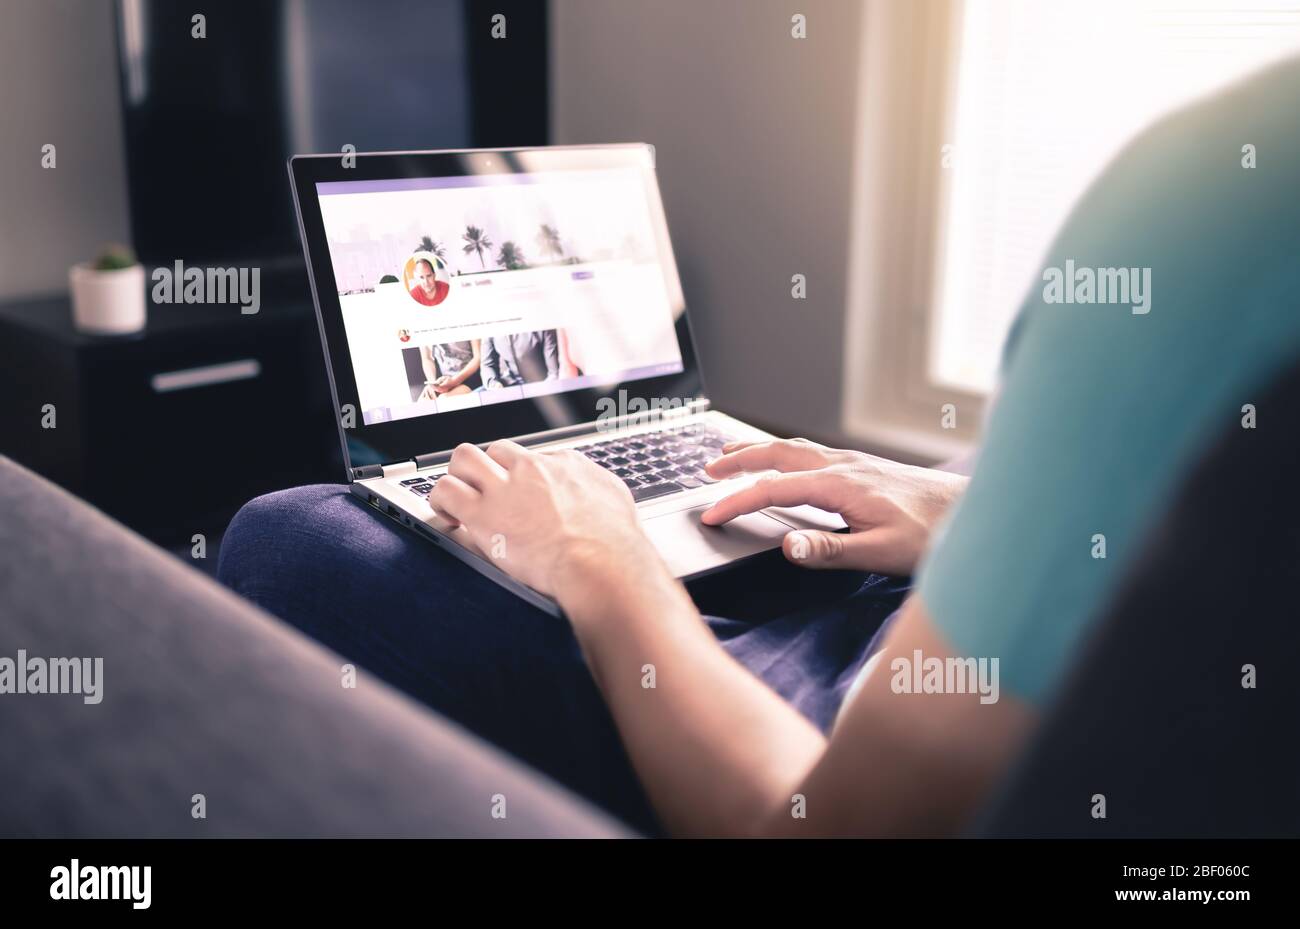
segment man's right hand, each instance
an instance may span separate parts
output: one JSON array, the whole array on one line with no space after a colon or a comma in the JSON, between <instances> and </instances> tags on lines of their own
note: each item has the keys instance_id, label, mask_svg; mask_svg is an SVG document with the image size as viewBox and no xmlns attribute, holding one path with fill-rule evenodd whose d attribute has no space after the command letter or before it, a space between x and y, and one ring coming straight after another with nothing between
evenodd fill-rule
<instances>
[{"instance_id":1,"label":"man's right hand","mask_svg":"<svg viewBox=\"0 0 1300 929\"><path fill-rule=\"evenodd\" d=\"M840 515L849 527L849 534L806 530L792 532L784 539L783 550L788 560L805 567L861 570L894 575L913 574L940 518L969 482L964 476L899 463L861 452L829 448L803 439L727 444L721 457L707 464L707 473L718 480L743 473L780 472L762 477L749 487L721 499L701 515L706 525L719 525L741 515L772 506L788 507L808 504Z\"/></svg>"}]
</instances>

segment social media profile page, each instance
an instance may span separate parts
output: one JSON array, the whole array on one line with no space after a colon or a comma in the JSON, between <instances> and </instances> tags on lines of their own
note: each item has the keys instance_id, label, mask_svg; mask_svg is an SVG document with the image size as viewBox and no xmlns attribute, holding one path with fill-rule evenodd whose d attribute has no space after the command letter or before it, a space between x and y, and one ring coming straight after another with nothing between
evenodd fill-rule
<instances>
[{"instance_id":1,"label":"social media profile page","mask_svg":"<svg viewBox=\"0 0 1300 929\"><path fill-rule=\"evenodd\" d=\"M683 360L675 331L673 306L682 306L681 293L673 293L661 262L667 259L641 173L633 168L458 177L320 183L318 193L364 423L375 423L680 372Z\"/></svg>"}]
</instances>

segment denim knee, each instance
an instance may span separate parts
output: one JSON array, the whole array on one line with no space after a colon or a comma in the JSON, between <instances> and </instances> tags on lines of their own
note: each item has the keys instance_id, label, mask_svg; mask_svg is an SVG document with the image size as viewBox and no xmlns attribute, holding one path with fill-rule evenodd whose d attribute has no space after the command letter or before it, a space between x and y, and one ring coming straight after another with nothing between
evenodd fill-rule
<instances>
[{"instance_id":1,"label":"denim knee","mask_svg":"<svg viewBox=\"0 0 1300 929\"><path fill-rule=\"evenodd\" d=\"M220 582L238 591L250 575L269 562L266 555L273 550L282 556L287 545L296 545L301 552L303 531L319 519L330 507L349 495L345 486L320 484L293 488L262 495L248 502L235 515L221 540L216 574Z\"/></svg>"}]
</instances>

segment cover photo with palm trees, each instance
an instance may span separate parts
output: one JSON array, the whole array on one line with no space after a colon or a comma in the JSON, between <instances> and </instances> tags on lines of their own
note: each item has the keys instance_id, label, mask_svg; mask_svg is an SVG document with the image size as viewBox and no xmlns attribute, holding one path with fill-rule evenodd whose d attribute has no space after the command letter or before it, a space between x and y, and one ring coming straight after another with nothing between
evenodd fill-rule
<instances>
[{"instance_id":1,"label":"cover photo with palm trees","mask_svg":"<svg viewBox=\"0 0 1300 929\"><path fill-rule=\"evenodd\" d=\"M458 289L457 281L476 277L482 279L505 273L624 260L649 261L656 257L652 240L646 237L645 203L634 201L639 189L601 179L590 181L570 180L571 188L563 193L530 184L400 191L400 200L384 191L366 195L322 198L338 292L342 295L371 293L393 284L403 284L417 301L428 306L442 302L435 282L442 282L452 292ZM410 266L413 259L428 263L417 268ZM425 293L416 297L417 280Z\"/></svg>"},{"instance_id":2,"label":"cover photo with palm trees","mask_svg":"<svg viewBox=\"0 0 1300 929\"><path fill-rule=\"evenodd\" d=\"M503 270L522 270L538 264L581 264L581 259L575 255L567 255L559 231L550 224L543 223L539 227L530 246L536 246L532 254L539 257L530 263L523 246L512 238L497 244L484 227L472 224L467 226L453 247L459 247L462 253L477 260L478 268L458 271L456 275ZM445 262L447 258L447 245L425 234L414 251L430 253Z\"/></svg>"}]
</instances>

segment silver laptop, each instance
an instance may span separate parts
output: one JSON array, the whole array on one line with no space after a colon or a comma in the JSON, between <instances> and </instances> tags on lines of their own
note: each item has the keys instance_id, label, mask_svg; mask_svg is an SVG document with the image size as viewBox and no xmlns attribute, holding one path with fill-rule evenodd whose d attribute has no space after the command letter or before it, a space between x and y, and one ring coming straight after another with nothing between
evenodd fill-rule
<instances>
[{"instance_id":1,"label":"silver laptop","mask_svg":"<svg viewBox=\"0 0 1300 929\"><path fill-rule=\"evenodd\" d=\"M608 146L296 156L289 168L352 492L380 514L426 537L475 569L552 614L560 614L555 602L513 579L456 533L443 532L427 500L457 444L507 438L534 448L574 448L625 481L647 533L675 575L689 580L776 547L795 528L842 529L840 517L809 507L766 509L715 528L701 525L698 514L754 476L714 482L703 469L727 441L771 439L770 435L712 407L705 392L648 144Z\"/></svg>"}]
</instances>

